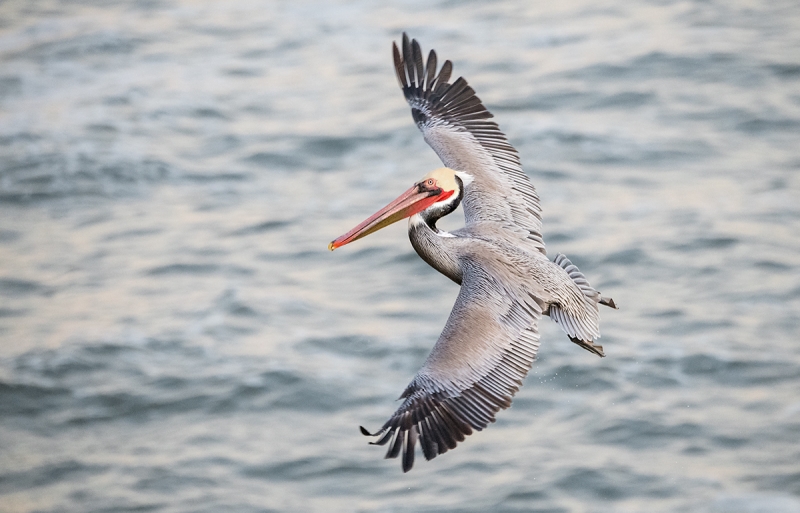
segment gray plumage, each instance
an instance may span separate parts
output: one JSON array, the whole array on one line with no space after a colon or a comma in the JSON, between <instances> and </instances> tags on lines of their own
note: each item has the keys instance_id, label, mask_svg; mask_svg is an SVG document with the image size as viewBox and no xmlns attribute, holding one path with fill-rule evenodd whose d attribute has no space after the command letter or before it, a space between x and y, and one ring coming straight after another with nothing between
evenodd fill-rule
<instances>
[{"instance_id":1,"label":"gray plumage","mask_svg":"<svg viewBox=\"0 0 800 513\"><path fill-rule=\"evenodd\" d=\"M402 395L403 402L394 415L374 435L361 427L363 434L378 437L374 444L388 445L387 458L401 456L404 472L413 466L415 445L418 440L426 460L455 447L467 435L485 428L499 410L508 407L536 358L539 345L538 320L548 314L576 344L602 357L603 348L593 342L600 337L598 303L617 308L613 301L592 288L582 273L562 254L548 261L542 236L541 211L538 194L521 167L518 154L495 123L487 120L492 117L463 77L450 84L451 63L447 60L436 74L437 55L433 50L424 64L420 45L403 34L402 52L393 44L395 71L414 118L425 139L449 169L438 170L430 175L442 181L452 172L458 195L437 203L409 218L409 237L416 252L433 267L462 287L443 331L424 364ZM464 208L466 227L449 234L436 229L436 220L454 210L460 201Z\"/></svg>"}]
</instances>

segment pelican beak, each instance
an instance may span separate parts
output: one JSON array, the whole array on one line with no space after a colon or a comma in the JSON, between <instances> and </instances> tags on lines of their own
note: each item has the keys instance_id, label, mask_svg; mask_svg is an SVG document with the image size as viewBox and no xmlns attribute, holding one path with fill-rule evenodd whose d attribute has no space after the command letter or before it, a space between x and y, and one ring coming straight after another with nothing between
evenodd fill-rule
<instances>
[{"instance_id":1,"label":"pelican beak","mask_svg":"<svg viewBox=\"0 0 800 513\"><path fill-rule=\"evenodd\" d=\"M397 198L348 232L333 241L328 245L328 249L332 251L337 248L366 236L400 220L411 216L427 208L434 203L451 195L452 191L444 192L440 187L426 188L425 183L421 182L413 186Z\"/></svg>"}]
</instances>

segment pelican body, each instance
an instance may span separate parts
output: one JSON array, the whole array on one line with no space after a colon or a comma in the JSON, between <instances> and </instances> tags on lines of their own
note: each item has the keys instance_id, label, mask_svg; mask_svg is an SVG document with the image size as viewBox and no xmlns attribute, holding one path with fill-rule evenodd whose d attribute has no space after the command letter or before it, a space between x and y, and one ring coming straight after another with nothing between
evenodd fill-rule
<instances>
[{"instance_id":1,"label":"pelican body","mask_svg":"<svg viewBox=\"0 0 800 513\"><path fill-rule=\"evenodd\" d=\"M593 289L579 269L560 253L552 261L547 257L542 236L541 208L536 190L522 170L516 150L509 143L471 87L462 77L449 84L453 64L446 60L437 74L437 54L432 50L424 64L420 45L403 34L402 52L393 44L395 70L415 123L446 166L429 173L398 198L328 245L331 251L407 217L410 242L423 261L462 287L446 324L425 363L402 394L402 405L374 435L362 427L362 434L377 438L371 444L388 445L387 458L402 456L403 472L412 469L417 441L427 461L453 448L467 436L488 426L499 410L508 407L536 358L539 345L538 321L545 314L560 326L572 342L601 357L604 349L594 342L600 337L598 304L616 308L615 302ZM450 233L438 229L435 223L461 205L464 209L465 227Z\"/></svg>"}]
</instances>

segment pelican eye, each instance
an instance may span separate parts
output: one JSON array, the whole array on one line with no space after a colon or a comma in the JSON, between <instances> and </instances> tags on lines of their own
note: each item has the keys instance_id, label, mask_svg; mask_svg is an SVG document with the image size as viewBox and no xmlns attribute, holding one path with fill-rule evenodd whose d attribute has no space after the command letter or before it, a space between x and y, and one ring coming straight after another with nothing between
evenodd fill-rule
<instances>
[{"instance_id":1,"label":"pelican eye","mask_svg":"<svg viewBox=\"0 0 800 513\"><path fill-rule=\"evenodd\" d=\"M434 181L432 178L429 178L427 181L427 185L429 186L433 186L435 182Z\"/></svg>"}]
</instances>

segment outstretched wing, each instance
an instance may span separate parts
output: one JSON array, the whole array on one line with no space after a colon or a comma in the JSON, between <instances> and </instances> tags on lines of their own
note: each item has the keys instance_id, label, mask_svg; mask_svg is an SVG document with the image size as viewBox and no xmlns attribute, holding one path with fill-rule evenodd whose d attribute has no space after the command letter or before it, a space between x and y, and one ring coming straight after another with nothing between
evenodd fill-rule
<instances>
[{"instance_id":1,"label":"outstretched wing","mask_svg":"<svg viewBox=\"0 0 800 513\"><path fill-rule=\"evenodd\" d=\"M424 65L420 46L416 40L410 41L404 32L402 44L402 58L397 46L393 42L393 55L397 76L416 123L426 140L447 167L470 174L475 180L466 188L463 202L466 224L487 221L499 224L510 230L520 232L535 248L544 253L540 202L535 188L522 170L518 154L495 123L487 120L493 117L462 76L450 85L452 62L446 60L437 76L437 55L432 49Z\"/></svg>"},{"instance_id":2,"label":"outstretched wing","mask_svg":"<svg viewBox=\"0 0 800 513\"><path fill-rule=\"evenodd\" d=\"M402 452L402 465L405 473L413 466L415 446L419 440L425 458L429 460L453 448L475 430L479 431L495 420L495 413L508 407L535 359L539 345L538 322L542 310L532 296L518 297L482 267L467 262L460 292L443 332L423 366L401 396L404 400L400 407L378 432L371 434L362 427L364 435L380 437L372 444L389 445L386 458L395 458Z\"/></svg>"}]
</instances>

